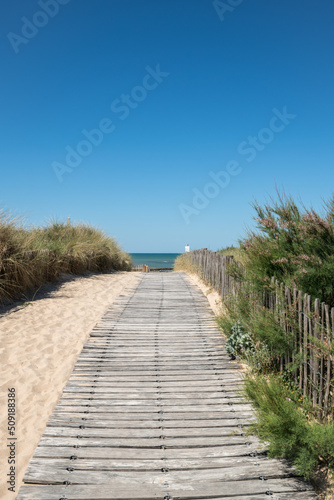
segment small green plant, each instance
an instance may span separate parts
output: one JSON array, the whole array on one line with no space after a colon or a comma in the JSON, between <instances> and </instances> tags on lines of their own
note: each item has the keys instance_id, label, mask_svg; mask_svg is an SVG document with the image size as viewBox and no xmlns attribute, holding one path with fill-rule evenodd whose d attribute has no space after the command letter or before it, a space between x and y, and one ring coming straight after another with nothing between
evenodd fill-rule
<instances>
[{"instance_id":1,"label":"small green plant","mask_svg":"<svg viewBox=\"0 0 334 500\"><path fill-rule=\"evenodd\" d=\"M262 345L259 341L252 350L246 351L244 356L246 361L252 368L254 370L258 372L262 372L266 373L270 371L274 368L273 363L273 356L271 351L268 346L264 342Z\"/></svg>"},{"instance_id":2,"label":"small green plant","mask_svg":"<svg viewBox=\"0 0 334 500\"><path fill-rule=\"evenodd\" d=\"M238 356L244 356L248 352L254 350L254 343L250 334L245 332L240 322L231 327L232 332L227 341L225 345L226 352L234 359Z\"/></svg>"},{"instance_id":3,"label":"small green plant","mask_svg":"<svg viewBox=\"0 0 334 500\"><path fill-rule=\"evenodd\" d=\"M34 293L31 299L30 299L24 294L22 294L22 298L24 299L22 307L26 307L30 305L33 305L35 298L41 287L41 286L37 288L37 289Z\"/></svg>"}]
</instances>

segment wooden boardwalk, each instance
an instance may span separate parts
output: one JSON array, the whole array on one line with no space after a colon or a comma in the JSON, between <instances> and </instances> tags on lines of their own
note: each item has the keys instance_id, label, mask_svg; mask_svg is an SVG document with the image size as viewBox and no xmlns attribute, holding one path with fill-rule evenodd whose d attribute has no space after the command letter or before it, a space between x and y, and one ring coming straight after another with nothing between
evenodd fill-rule
<instances>
[{"instance_id":1,"label":"wooden boardwalk","mask_svg":"<svg viewBox=\"0 0 334 500\"><path fill-rule=\"evenodd\" d=\"M79 500L126 499L130 500L171 499L195 500L224 499L244 500L273 499L306 500L317 498L309 485L293 477L282 462L270 459L258 452L260 448L256 438L244 436L244 429L252 415L251 407L238 395L241 381L236 364L229 361L207 300L199 289L191 285L183 273L143 274L136 291L119 297L92 332L90 338L85 345L61 398L53 413L27 470L17 498L21 500Z\"/></svg>"}]
</instances>

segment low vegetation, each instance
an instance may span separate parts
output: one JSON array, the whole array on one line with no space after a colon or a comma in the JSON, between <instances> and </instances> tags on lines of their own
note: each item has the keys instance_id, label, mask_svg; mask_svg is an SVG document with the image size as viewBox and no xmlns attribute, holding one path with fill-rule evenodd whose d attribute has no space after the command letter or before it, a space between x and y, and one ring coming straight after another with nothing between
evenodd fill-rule
<instances>
[{"instance_id":1,"label":"low vegetation","mask_svg":"<svg viewBox=\"0 0 334 500\"><path fill-rule=\"evenodd\" d=\"M270 456L290 459L295 467L297 473L308 479L312 478L320 464L330 470L334 470L334 421L323 423L318 422L314 415L314 410L308 401L301 402L300 395L296 389L286 382L282 376L276 375L265 376L257 374L252 374L245 378L245 395L252 401L257 413L256 423L251 426L251 432L256 432L262 441L268 444Z\"/></svg>"},{"instance_id":2,"label":"low vegetation","mask_svg":"<svg viewBox=\"0 0 334 500\"><path fill-rule=\"evenodd\" d=\"M82 224L72 225L55 222L51 223L45 227L29 229L24 226L21 220L12 217L3 210L0 214L0 301L4 302L19 298L22 294L35 289L47 282L58 280L60 273L82 274L87 271L96 272L107 272L111 270L131 270L131 259L126 253L122 252L116 242L101 231L88 225Z\"/></svg>"},{"instance_id":3,"label":"low vegetation","mask_svg":"<svg viewBox=\"0 0 334 500\"><path fill-rule=\"evenodd\" d=\"M198 271L191 261L190 254L188 253L183 253L177 257L174 263L174 271L183 271L188 273L193 274L197 273Z\"/></svg>"},{"instance_id":4,"label":"low vegetation","mask_svg":"<svg viewBox=\"0 0 334 500\"><path fill-rule=\"evenodd\" d=\"M235 261L242 263L243 261L243 253L240 247L236 247L232 245L233 246L228 246L221 249L216 252L222 255L224 255L233 256Z\"/></svg>"}]
</instances>

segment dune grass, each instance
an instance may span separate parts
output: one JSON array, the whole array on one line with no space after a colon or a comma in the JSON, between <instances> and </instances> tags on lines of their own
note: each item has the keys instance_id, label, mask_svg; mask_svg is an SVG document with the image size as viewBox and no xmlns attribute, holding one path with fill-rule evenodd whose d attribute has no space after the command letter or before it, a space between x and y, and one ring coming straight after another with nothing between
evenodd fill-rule
<instances>
[{"instance_id":1,"label":"dune grass","mask_svg":"<svg viewBox=\"0 0 334 500\"><path fill-rule=\"evenodd\" d=\"M131 259L129 255L123 252L115 241L100 230L85 224L70 225L56 222L52 222L44 227L29 229L25 227L21 219L12 217L8 212L0 211L0 302L7 302L19 298L22 294L35 289L47 282L56 281L61 273L81 274L87 271L96 272L107 272L111 270L131 270Z\"/></svg>"},{"instance_id":2,"label":"dune grass","mask_svg":"<svg viewBox=\"0 0 334 500\"><path fill-rule=\"evenodd\" d=\"M194 274L196 274L198 271L194 265L191 260L191 257L189 253L183 253L177 257L174 263L174 271L183 271L187 273Z\"/></svg>"}]
</instances>

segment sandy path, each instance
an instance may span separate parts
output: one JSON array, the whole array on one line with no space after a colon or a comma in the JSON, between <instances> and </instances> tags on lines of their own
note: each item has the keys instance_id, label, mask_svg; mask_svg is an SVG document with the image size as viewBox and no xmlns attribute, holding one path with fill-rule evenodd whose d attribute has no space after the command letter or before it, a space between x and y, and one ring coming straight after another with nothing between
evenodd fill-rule
<instances>
[{"instance_id":1,"label":"sandy path","mask_svg":"<svg viewBox=\"0 0 334 500\"><path fill-rule=\"evenodd\" d=\"M1 473L0 488L0 496L2 500L15 499L28 463L38 443L50 416L72 371L74 365L91 330L113 301L123 292L137 286L141 273L122 273L94 275L72 279L50 290L46 289L42 290L31 305L12 310L0 316L0 469ZM16 393L16 480L15 493L8 491L7 476L10 467L7 461L9 456L7 420L7 390L14 386Z\"/></svg>"}]
</instances>

